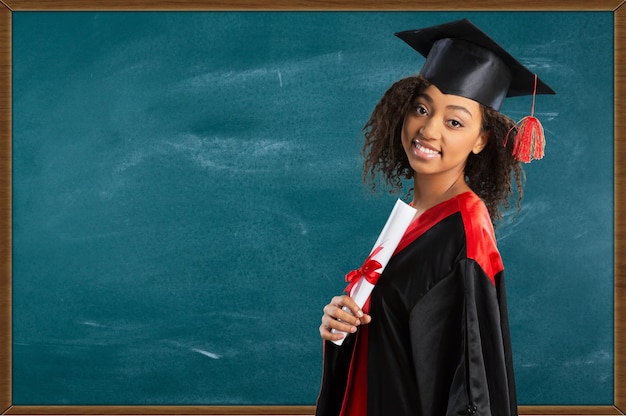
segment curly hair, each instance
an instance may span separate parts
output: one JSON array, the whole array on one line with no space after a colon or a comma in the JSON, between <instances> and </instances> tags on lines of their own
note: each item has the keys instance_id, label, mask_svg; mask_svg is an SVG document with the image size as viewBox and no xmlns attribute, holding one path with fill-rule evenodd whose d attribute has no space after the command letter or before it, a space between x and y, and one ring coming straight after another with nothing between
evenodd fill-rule
<instances>
[{"instance_id":1,"label":"curly hair","mask_svg":"<svg viewBox=\"0 0 626 416\"><path fill-rule=\"evenodd\" d=\"M421 76L411 76L395 82L385 93L376 106L364 128L365 140L362 152L364 157L363 178L364 182L370 182L372 190L376 190L377 179L379 175L390 188L390 193L401 192L403 188L403 180L413 179L413 172L401 142L401 135L405 116L409 111L416 96L431 84ZM523 195L523 185L525 175L520 162L512 157L513 140L506 140L509 135L514 136L517 129L515 122L494 109L481 105L483 123L482 129L489 132L489 139L485 148L479 154L469 153L464 172L467 184L484 202L488 209L491 219L495 226L497 221L502 219L502 212L510 207L510 198L517 190L517 207L520 208Z\"/></svg>"}]
</instances>

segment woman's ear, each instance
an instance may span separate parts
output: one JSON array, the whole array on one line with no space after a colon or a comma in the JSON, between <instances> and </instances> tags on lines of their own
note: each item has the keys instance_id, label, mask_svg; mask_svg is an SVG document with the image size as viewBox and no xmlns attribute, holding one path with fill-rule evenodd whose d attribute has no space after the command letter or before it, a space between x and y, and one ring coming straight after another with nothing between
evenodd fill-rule
<instances>
[{"instance_id":1,"label":"woman's ear","mask_svg":"<svg viewBox=\"0 0 626 416\"><path fill-rule=\"evenodd\" d=\"M489 132L486 130L482 130L472 150L472 153L477 154L481 152L486 146L488 142L489 138Z\"/></svg>"}]
</instances>

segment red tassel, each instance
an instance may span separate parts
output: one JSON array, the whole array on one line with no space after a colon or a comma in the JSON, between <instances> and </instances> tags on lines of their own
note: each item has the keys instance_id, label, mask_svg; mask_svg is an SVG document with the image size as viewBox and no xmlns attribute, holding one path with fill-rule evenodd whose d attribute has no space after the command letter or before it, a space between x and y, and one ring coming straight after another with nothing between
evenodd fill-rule
<instances>
[{"instance_id":1,"label":"red tassel","mask_svg":"<svg viewBox=\"0 0 626 416\"><path fill-rule=\"evenodd\" d=\"M531 115L523 118L518 124L518 129L514 141L513 155L516 160L527 163L534 159L536 160L544 158L545 138L543 127L537 118L534 117L535 95L536 95L537 77L535 73L535 81L531 111Z\"/></svg>"},{"instance_id":2,"label":"red tassel","mask_svg":"<svg viewBox=\"0 0 626 416\"><path fill-rule=\"evenodd\" d=\"M537 160L542 159L544 155L545 141L544 131L542 126L538 119L533 116L527 116L520 121L514 144L513 155L516 160L527 163L534 159Z\"/></svg>"}]
</instances>

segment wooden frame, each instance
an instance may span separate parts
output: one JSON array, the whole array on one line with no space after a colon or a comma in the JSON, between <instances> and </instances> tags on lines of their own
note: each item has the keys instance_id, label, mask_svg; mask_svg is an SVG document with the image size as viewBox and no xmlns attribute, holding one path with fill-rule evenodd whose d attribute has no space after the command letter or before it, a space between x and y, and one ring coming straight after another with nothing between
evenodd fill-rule
<instances>
[{"instance_id":1,"label":"wooden frame","mask_svg":"<svg viewBox=\"0 0 626 416\"><path fill-rule=\"evenodd\" d=\"M348 0L340 3L333 0L272 0L143 0L130 2L122 0L0 0L0 413L9 415L30 414L138 414L279 415L313 415L313 406L16 406L12 404L11 351L12 321L11 290L12 226L11 177L12 117L11 106L12 40L11 15L13 11L102 10L345 10L442 10L441 4L435 0L406 1ZM459 0L449 9L478 11L501 10L505 11L526 10L555 11L611 11L614 15L614 54L615 58L614 101L614 334L614 403L610 406L520 406L520 415L626 415L626 167L623 162L626 156L626 0L597 0L592 2L580 0Z\"/></svg>"}]
</instances>

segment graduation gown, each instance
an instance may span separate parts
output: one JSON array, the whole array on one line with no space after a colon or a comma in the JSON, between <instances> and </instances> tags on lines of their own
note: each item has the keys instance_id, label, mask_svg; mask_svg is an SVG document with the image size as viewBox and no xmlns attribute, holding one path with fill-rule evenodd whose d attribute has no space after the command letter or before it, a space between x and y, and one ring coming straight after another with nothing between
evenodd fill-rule
<instances>
[{"instance_id":1,"label":"graduation gown","mask_svg":"<svg viewBox=\"0 0 626 416\"><path fill-rule=\"evenodd\" d=\"M517 415L517 410L502 261L496 246L494 231L486 207L476 194L467 191L428 210L410 225L363 309L372 316L372 323L360 327L356 334L349 335L340 347L328 341L324 343L322 382L316 408L317 416L404 416L474 415L507 416Z\"/></svg>"}]
</instances>

